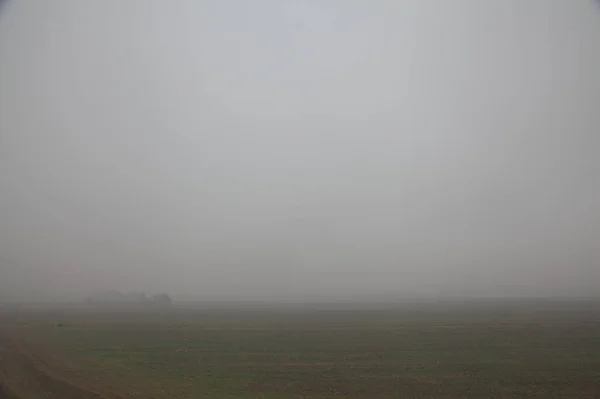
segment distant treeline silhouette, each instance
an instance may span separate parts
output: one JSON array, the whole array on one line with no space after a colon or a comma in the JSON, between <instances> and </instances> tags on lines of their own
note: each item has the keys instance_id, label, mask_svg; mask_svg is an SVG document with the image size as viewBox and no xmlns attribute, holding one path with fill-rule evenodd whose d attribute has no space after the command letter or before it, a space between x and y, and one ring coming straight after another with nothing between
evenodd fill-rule
<instances>
[{"instance_id":1,"label":"distant treeline silhouette","mask_svg":"<svg viewBox=\"0 0 600 399\"><path fill-rule=\"evenodd\" d=\"M86 299L87 304L114 305L151 305L172 306L172 300L168 294L164 293L160 293L147 297L145 293L129 293L125 294L115 290L107 290L109 291L100 292L93 296Z\"/></svg>"}]
</instances>

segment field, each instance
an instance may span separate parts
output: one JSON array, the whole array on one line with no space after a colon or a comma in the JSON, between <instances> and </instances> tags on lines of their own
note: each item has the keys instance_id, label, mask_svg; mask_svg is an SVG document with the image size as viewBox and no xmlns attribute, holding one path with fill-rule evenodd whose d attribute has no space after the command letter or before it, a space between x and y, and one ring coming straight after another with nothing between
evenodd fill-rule
<instances>
[{"instance_id":1,"label":"field","mask_svg":"<svg viewBox=\"0 0 600 399\"><path fill-rule=\"evenodd\" d=\"M442 398L600 398L600 303L579 301L505 302L479 303L415 303L399 305L355 306L325 305L253 308L188 306L159 311L124 311L76 308L12 310L3 315L0 349L3 373L0 397L115 398Z\"/></svg>"}]
</instances>

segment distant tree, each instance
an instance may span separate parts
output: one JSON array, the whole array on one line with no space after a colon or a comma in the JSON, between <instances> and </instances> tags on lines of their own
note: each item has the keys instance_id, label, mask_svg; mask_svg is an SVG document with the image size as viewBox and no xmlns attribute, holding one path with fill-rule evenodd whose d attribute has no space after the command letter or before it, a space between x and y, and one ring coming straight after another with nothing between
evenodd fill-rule
<instances>
[{"instance_id":1,"label":"distant tree","mask_svg":"<svg viewBox=\"0 0 600 399\"><path fill-rule=\"evenodd\" d=\"M164 293L160 293L149 297L142 292L133 292L125 294L118 291L111 290L109 291L104 291L86 299L86 303L90 305L95 304L101 305L120 306L151 305L170 306L172 303L170 296Z\"/></svg>"},{"instance_id":2,"label":"distant tree","mask_svg":"<svg viewBox=\"0 0 600 399\"><path fill-rule=\"evenodd\" d=\"M158 305L165 306L171 306L172 304L172 300L170 296L165 293L158 293L160 294L153 295L151 298L152 302Z\"/></svg>"},{"instance_id":3,"label":"distant tree","mask_svg":"<svg viewBox=\"0 0 600 399\"><path fill-rule=\"evenodd\" d=\"M142 304L147 302L147 298L145 294L143 293L137 293L133 292L124 296L124 298L123 298L125 302L130 303L136 304L137 303Z\"/></svg>"}]
</instances>

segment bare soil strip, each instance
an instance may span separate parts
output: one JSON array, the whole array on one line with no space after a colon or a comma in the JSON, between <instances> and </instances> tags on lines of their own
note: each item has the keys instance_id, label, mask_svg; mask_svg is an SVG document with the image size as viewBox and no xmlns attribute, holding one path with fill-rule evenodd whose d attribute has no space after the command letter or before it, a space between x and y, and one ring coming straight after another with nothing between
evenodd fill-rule
<instances>
[{"instance_id":1,"label":"bare soil strip","mask_svg":"<svg viewBox=\"0 0 600 399\"><path fill-rule=\"evenodd\" d=\"M47 399L55 398L66 399L122 399L122 396L95 385L92 380L83 378L79 370L72 368L61 362L38 346L28 341L19 330L0 325L0 399L42 398Z\"/></svg>"}]
</instances>

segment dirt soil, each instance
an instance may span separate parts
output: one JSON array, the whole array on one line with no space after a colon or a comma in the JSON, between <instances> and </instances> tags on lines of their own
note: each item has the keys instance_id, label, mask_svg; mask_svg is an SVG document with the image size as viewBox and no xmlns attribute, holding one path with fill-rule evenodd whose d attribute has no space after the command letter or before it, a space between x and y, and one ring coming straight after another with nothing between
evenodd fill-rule
<instances>
[{"instance_id":1,"label":"dirt soil","mask_svg":"<svg viewBox=\"0 0 600 399\"><path fill-rule=\"evenodd\" d=\"M63 362L40 346L29 340L20 328L4 321L0 320L0 399L48 399L52 398L69 399L120 399L125 397L109 390L100 383L95 383L93 376L86 375L75 366Z\"/></svg>"}]
</instances>

